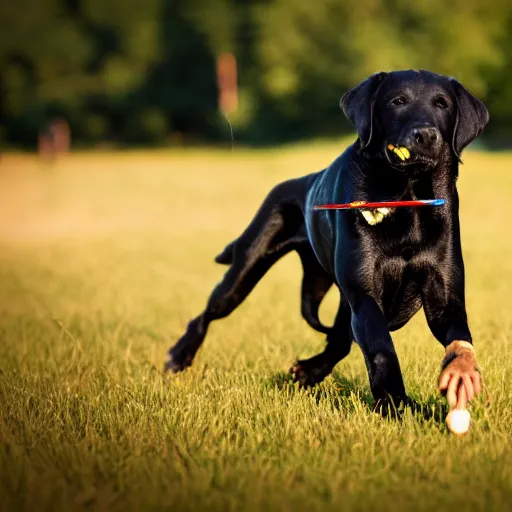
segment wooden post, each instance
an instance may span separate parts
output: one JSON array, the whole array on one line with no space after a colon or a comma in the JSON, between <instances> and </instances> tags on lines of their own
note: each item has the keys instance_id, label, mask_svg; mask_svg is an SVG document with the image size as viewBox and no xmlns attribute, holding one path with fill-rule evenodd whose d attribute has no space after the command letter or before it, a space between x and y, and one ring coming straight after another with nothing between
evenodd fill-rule
<instances>
[{"instance_id":1,"label":"wooden post","mask_svg":"<svg viewBox=\"0 0 512 512\"><path fill-rule=\"evenodd\" d=\"M218 56L217 61L218 104L220 109L225 115L235 112L238 107L238 91L237 68L236 58L230 53L223 53Z\"/></svg>"},{"instance_id":2,"label":"wooden post","mask_svg":"<svg viewBox=\"0 0 512 512\"><path fill-rule=\"evenodd\" d=\"M70 132L69 125L65 119L61 118L58 118L53 120L47 128L39 133L38 144L38 152L41 159L46 161L53 162L58 155L67 154L70 149Z\"/></svg>"}]
</instances>

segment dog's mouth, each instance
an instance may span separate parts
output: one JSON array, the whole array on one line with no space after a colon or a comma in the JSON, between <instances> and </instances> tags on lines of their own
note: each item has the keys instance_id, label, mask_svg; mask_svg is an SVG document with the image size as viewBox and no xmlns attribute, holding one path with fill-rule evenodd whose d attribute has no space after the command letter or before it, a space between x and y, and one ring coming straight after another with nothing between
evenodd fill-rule
<instances>
[{"instance_id":1,"label":"dog's mouth","mask_svg":"<svg viewBox=\"0 0 512 512\"><path fill-rule=\"evenodd\" d=\"M436 166L436 161L434 158L411 152L410 148L389 143L386 146L386 152L385 150L386 157L391 166L401 169L412 166L424 168Z\"/></svg>"}]
</instances>

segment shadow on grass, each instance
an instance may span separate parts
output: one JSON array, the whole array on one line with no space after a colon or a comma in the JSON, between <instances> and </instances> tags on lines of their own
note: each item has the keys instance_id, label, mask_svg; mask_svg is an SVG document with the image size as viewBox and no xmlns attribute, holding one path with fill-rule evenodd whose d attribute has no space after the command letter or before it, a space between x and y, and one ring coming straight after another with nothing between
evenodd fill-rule
<instances>
[{"instance_id":1,"label":"shadow on grass","mask_svg":"<svg viewBox=\"0 0 512 512\"><path fill-rule=\"evenodd\" d=\"M317 403L324 399L330 399L334 394L340 398L352 399L355 397L368 408L373 409L375 402L368 388L360 384L350 380L337 373L333 373L328 381L324 382L313 387L304 388L298 383L293 381L292 375L288 372L280 371L269 378L267 382L271 387L275 387L288 393L307 393L315 397ZM338 400L333 404L339 409L342 404ZM333 394L333 386L335 392Z\"/></svg>"},{"instance_id":2,"label":"shadow on grass","mask_svg":"<svg viewBox=\"0 0 512 512\"><path fill-rule=\"evenodd\" d=\"M291 373L280 371L269 378L265 383L289 394L302 393L312 394L318 404L323 400L331 400L335 409L342 410L348 401L342 399L357 400L364 408L388 418L400 421L403 417L404 408L396 408L388 405L381 408L377 407L374 399L368 386L353 381L335 372L331 376L331 383L327 382L308 388L301 387L299 383L294 382ZM447 403L432 395L427 401L422 402L410 397L407 407L414 417L426 422L432 422L439 425L444 424L449 408ZM332 401L333 395L341 399Z\"/></svg>"},{"instance_id":3,"label":"shadow on grass","mask_svg":"<svg viewBox=\"0 0 512 512\"><path fill-rule=\"evenodd\" d=\"M410 399L409 407L413 415L421 418L425 421L431 421L436 424L444 424L447 415L449 411L449 407L446 402L442 402L434 396L424 404L413 399Z\"/></svg>"}]
</instances>

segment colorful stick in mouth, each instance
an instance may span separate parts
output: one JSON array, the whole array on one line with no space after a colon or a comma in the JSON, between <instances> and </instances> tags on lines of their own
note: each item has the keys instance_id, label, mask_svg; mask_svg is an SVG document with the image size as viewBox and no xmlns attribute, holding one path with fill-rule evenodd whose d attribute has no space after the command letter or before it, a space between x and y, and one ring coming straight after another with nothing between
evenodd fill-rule
<instances>
[{"instance_id":1,"label":"colorful stick in mouth","mask_svg":"<svg viewBox=\"0 0 512 512\"><path fill-rule=\"evenodd\" d=\"M425 200L415 200L393 201L374 202L356 201L344 204L333 204L315 205L312 210L332 210L355 209L370 209L387 208L410 207L433 206L442 206L446 203L445 199L429 199Z\"/></svg>"},{"instance_id":2,"label":"colorful stick in mouth","mask_svg":"<svg viewBox=\"0 0 512 512\"><path fill-rule=\"evenodd\" d=\"M404 161L410 158L410 150L405 147L396 146L392 144L388 144L387 149L391 151L397 155L402 161Z\"/></svg>"}]
</instances>

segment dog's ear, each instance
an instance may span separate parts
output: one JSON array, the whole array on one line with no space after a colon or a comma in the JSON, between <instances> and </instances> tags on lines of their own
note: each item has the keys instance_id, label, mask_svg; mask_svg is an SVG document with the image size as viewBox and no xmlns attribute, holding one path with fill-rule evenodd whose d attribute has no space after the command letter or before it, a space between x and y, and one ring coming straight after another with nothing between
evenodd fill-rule
<instances>
[{"instance_id":1,"label":"dog's ear","mask_svg":"<svg viewBox=\"0 0 512 512\"><path fill-rule=\"evenodd\" d=\"M467 89L454 78L450 78L457 104L457 109L452 142L452 148L456 156L460 158L461 151L474 140L482 131L489 121L489 112L483 103L469 92Z\"/></svg>"},{"instance_id":2,"label":"dog's ear","mask_svg":"<svg viewBox=\"0 0 512 512\"><path fill-rule=\"evenodd\" d=\"M385 72L380 72L372 75L367 79L343 95L340 101L340 107L347 118L355 127L360 140L361 149L367 147L371 140L373 129L373 115L374 107L380 88L389 74Z\"/></svg>"}]
</instances>

